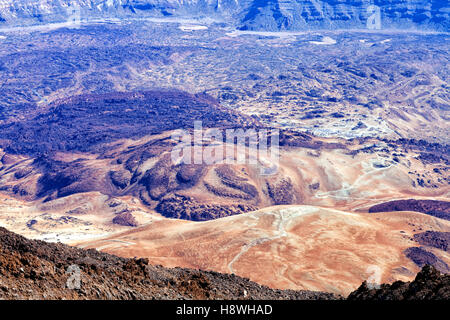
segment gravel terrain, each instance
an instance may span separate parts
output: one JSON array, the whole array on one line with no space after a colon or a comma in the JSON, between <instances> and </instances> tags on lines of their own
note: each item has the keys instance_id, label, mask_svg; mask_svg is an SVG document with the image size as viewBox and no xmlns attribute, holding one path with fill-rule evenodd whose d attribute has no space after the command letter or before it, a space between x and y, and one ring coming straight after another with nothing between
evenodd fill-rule
<instances>
[{"instance_id":1,"label":"gravel terrain","mask_svg":"<svg viewBox=\"0 0 450 320\"><path fill-rule=\"evenodd\" d=\"M60 244L52 244L41 241L29 240L0 227L0 299L111 299L116 300L141 299L278 299L324 300L337 299L342 298L328 293L307 291L275 290L236 276L196 270L178 268L172 269L150 265L148 259L126 259L92 250L83 250ZM81 271L78 278L77 270Z\"/></svg>"}]
</instances>

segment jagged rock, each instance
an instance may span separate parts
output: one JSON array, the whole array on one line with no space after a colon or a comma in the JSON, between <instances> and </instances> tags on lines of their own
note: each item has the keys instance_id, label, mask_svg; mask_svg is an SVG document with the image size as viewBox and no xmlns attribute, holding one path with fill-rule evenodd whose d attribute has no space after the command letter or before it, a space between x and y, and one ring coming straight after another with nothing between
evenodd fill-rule
<instances>
[{"instance_id":1,"label":"jagged rock","mask_svg":"<svg viewBox=\"0 0 450 320\"><path fill-rule=\"evenodd\" d=\"M450 202L446 201L436 200L422 200L409 199L405 200L396 200L383 203L372 206L369 210L370 213L382 212L405 211L414 211L423 213L443 219L450 220Z\"/></svg>"},{"instance_id":2,"label":"jagged rock","mask_svg":"<svg viewBox=\"0 0 450 320\"><path fill-rule=\"evenodd\" d=\"M119 213L116 217L113 218L112 222L119 225L126 226L134 227L138 226L138 224L134 216L129 212Z\"/></svg>"},{"instance_id":3,"label":"jagged rock","mask_svg":"<svg viewBox=\"0 0 450 320\"><path fill-rule=\"evenodd\" d=\"M111 171L110 174L111 181L112 181L114 185L115 185L119 188L122 189L126 188L129 184L131 179L131 174L129 171L123 170L119 170L121 171Z\"/></svg>"},{"instance_id":4,"label":"jagged rock","mask_svg":"<svg viewBox=\"0 0 450 320\"><path fill-rule=\"evenodd\" d=\"M417 265L422 268L425 265L431 265L442 272L446 273L450 271L449 266L441 259L431 252L421 247L410 247L405 250L405 255L410 259Z\"/></svg>"},{"instance_id":5,"label":"jagged rock","mask_svg":"<svg viewBox=\"0 0 450 320\"><path fill-rule=\"evenodd\" d=\"M348 296L348 300L450 300L450 274L442 274L432 266L426 265L422 269L417 275L414 281L408 282L397 281L392 284L382 284L379 289L368 287L367 282L365 282L355 291Z\"/></svg>"},{"instance_id":6,"label":"jagged rock","mask_svg":"<svg viewBox=\"0 0 450 320\"><path fill-rule=\"evenodd\" d=\"M273 201L275 205L282 205L291 204L295 203L295 198L294 187L290 178L286 178L279 181L272 183L267 183L268 192Z\"/></svg>"},{"instance_id":7,"label":"jagged rock","mask_svg":"<svg viewBox=\"0 0 450 320\"><path fill-rule=\"evenodd\" d=\"M166 217L171 218L198 221L205 221L235 215L257 210L257 207L250 205L241 204L229 205L203 204L190 197L176 195L166 199L164 199L157 205L156 210Z\"/></svg>"},{"instance_id":8,"label":"jagged rock","mask_svg":"<svg viewBox=\"0 0 450 320\"><path fill-rule=\"evenodd\" d=\"M415 233L414 238L419 244L434 247L444 251L450 251L450 232L427 231L422 233L416 234Z\"/></svg>"}]
</instances>

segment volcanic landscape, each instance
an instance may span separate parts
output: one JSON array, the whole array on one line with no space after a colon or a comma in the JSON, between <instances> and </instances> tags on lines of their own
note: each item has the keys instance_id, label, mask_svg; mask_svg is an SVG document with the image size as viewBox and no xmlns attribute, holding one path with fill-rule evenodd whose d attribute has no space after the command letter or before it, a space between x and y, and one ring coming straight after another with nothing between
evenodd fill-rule
<instances>
[{"instance_id":1,"label":"volcanic landscape","mask_svg":"<svg viewBox=\"0 0 450 320\"><path fill-rule=\"evenodd\" d=\"M278 297L284 292L272 293L271 289L318 291L347 296L376 271L378 284L413 280L424 265L431 265L442 273L450 273L449 86L449 33L346 31L274 32L269 33L236 31L217 22L194 27L176 21L102 21L77 28L0 29L0 226L28 238L66 244L110 254L124 258L146 258L151 265L205 270L240 276L268 287L259 297ZM172 136L179 128L192 134L196 120L208 129L278 130L280 153L274 174L260 175L261 164L195 164L173 163L170 154L178 142ZM204 138L199 148L203 150L215 142ZM191 275L179 268L181 276ZM207 278L216 282L216 273Z\"/></svg>"}]
</instances>

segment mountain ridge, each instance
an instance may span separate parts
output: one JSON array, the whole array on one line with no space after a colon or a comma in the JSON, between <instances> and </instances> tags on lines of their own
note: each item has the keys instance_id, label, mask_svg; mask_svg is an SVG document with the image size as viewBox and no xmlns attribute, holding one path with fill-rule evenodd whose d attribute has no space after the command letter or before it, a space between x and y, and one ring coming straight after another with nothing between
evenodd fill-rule
<instances>
[{"instance_id":1,"label":"mountain ridge","mask_svg":"<svg viewBox=\"0 0 450 320\"><path fill-rule=\"evenodd\" d=\"M368 19L377 18L379 13L380 25L375 28L414 29L445 31L450 30L449 17L450 10L445 0L405 0L396 2L388 0L360 0L354 1L349 4L334 0L205 0L181 1L155 0L42 0L35 1L29 0L16 1L7 0L0 3L0 25L30 25L57 22L77 22L100 18L160 17L183 18L207 18L213 21L224 22L242 30L274 31L287 30L333 29L368 29Z\"/></svg>"}]
</instances>

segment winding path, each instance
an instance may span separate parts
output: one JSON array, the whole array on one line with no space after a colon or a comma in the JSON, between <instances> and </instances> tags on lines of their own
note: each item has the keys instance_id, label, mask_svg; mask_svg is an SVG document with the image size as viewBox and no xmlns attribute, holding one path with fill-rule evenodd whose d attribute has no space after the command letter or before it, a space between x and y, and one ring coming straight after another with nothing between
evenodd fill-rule
<instances>
[{"instance_id":1,"label":"winding path","mask_svg":"<svg viewBox=\"0 0 450 320\"><path fill-rule=\"evenodd\" d=\"M254 239L247 244L242 247L240 252L229 262L228 267L229 271L234 274L233 264L240 259L241 256L248 252L251 248L269 241L276 240L288 236L285 228L291 221L302 214L313 212L312 211L306 212L295 212L291 210L287 209L281 209L277 212L263 213L264 214L269 214L275 216L275 222L277 225L276 235L272 236L266 236ZM259 219L262 217L260 215Z\"/></svg>"}]
</instances>

